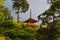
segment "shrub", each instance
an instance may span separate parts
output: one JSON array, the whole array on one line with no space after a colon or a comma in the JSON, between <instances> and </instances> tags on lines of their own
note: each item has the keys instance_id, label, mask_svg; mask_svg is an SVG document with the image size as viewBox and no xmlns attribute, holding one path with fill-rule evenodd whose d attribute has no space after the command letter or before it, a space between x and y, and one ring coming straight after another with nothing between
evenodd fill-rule
<instances>
[{"instance_id":1,"label":"shrub","mask_svg":"<svg viewBox=\"0 0 60 40\"><path fill-rule=\"evenodd\" d=\"M24 27L23 28L22 23L17 23L17 22L13 20L9 20L7 21L1 22L0 30L0 34L1 34L12 39L13 40L36 40L36 31L37 31L39 27L37 26L33 28L34 27L30 27L28 24L28 27Z\"/></svg>"}]
</instances>

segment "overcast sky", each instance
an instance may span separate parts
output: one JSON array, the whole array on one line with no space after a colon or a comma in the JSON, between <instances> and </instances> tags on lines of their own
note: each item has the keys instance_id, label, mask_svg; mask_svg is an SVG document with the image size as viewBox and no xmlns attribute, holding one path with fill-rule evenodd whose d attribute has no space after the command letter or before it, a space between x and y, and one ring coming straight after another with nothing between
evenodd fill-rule
<instances>
[{"instance_id":1,"label":"overcast sky","mask_svg":"<svg viewBox=\"0 0 60 40\"><path fill-rule=\"evenodd\" d=\"M37 16L40 14L41 14L49 8L50 6L51 5L47 4L47 0L27 0L30 6L30 8L32 12L32 18L36 20L37 20ZM12 16L13 14L15 21L16 19L16 15L14 11L12 9L12 1L10 0L6 0L5 5L8 9L9 7L9 11L10 9ZM30 15L30 10L29 10L25 13L21 13L20 16L21 18L20 19L21 21L25 21L25 20L29 19Z\"/></svg>"}]
</instances>

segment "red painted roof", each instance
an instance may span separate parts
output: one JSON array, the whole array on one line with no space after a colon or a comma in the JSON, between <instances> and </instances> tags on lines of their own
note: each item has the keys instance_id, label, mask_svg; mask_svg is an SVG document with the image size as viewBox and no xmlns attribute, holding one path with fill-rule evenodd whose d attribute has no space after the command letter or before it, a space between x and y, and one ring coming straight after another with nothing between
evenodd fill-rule
<instances>
[{"instance_id":1,"label":"red painted roof","mask_svg":"<svg viewBox=\"0 0 60 40\"><path fill-rule=\"evenodd\" d=\"M36 20L35 20L31 18L23 22L30 22L34 23L38 21Z\"/></svg>"}]
</instances>

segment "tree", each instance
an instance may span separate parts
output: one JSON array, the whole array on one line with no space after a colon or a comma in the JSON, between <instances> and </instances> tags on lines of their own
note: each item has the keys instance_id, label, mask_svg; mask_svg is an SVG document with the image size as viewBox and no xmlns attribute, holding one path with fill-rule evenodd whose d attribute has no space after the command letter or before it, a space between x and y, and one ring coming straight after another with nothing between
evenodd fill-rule
<instances>
[{"instance_id":1,"label":"tree","mask_svg":"<svg viewBox=\"0 0 60 40\"><path fill-rule=\"evenodd\" d=\"M11 15L11 13L8 8L4 7L3 9L5 9L1 11L3 12L5 17L5 21L10 20L14 19L13 18Z\"/></svg>"},{"instance_id":2,"label":"tree","mask_svg":"<svg viewBox=\"0 0 60 40\"><path fill-rule=\"evenodd\" d=\"M29 6L29 5L26 0L12 0L13 2L13 9L17 10L16 11L17 17L17 22L19 22L19 17L20 19L19 14L21 12L26 12L28 10Z\"/></svg>"},{"instance_id":3,"label":"tree","mask_svg":"<svg viewBox=\"0 0 60 40\"><path fill-rule=\"evenodd\" d=\"M0 0L0 16L0 21L4 21L5 18L2 11L1 10L4 10L2 9L3 7L4 0Z\"/></svg>"},{"instance_id":4,"label":"tree","mask_svg":"<svg viewBox=\"0 0 60 40\"><path fill-rule=\"evenodd\" d=\"M4 15L4 19L5 21L11 19L12 19L12 17L9 10L7 9L9 8L4 7L3 4L5 0L0 0L0 14Z\"/></svg>"},{"instance_id":5,"label":"tree","mask_svg":"<svg viewBox=\"0 0 60 40\"><path fill-rule=\"evenodd\" d=\"M45 34L46 36L45 36L48 40L54 40L55 39L55 32L57 31L55 29L56 22L55 22L56 20L55 20L57 16L54 15L56 14L57 11L57 14L59 14L60 15L59 13L60 13L59 9L60 10L60 1L59 0L48 0L48 3L51 4L51 7L47 11L45 11L45 13L42 14L44 16L46 15L46 17L43 18L40 17L41 15L38 16L38 19L41 19L43 23L42 23L42 25L45 25L45 23L47 24L48 28L46 31L45 30L42 31L44 33L44 31L45 31L46 34L47 30L49 31L49 35L48 35L48 38L46 37L47 35ZM39 31L40 29L38 30ZM51 20L52 20L52 21ZM44 36L44 35L43 36ZM44 39L45 39L45 38Z\"/></svg>"},{"instance_id":6,"label":"tree","mask_svg":"<svg viewBox=\"0 0 60 40\"><path fill-rule=\"evenodd\" d=\"M4 0L0 0L0 7L4 2Z\"/></svg>"},{"instance_id":7,"label":"tree","mask_svg":"<svg viewBox=\"0 0 60 40\"><path fill-rule=\"evenodd\" d=\"M2 7L3 6L4 0L0 0L0 11Z\"/></svg>"},{"instance_id":8,"label":"tree","mask_svg":"<svg viewBox=\"0 0 60 40\"><path fill-rule=\"evenodd\" d=\"M2 12L0 12L0 23L2 20L3 22L5 18Z\"/></svg>"},{"instance_id":9,"label":"tree","mask_svg":"<svg viewBox=\"0 0 60 40\"><path fill-rule=\"evenodd\" d=\"M1 11L5 18L4 20L6 21L14 18L12 17L10 11L7 9L9 8L7 8L3 6L2 6L0 10L0 13Z\"/></svg>"}]
</instances>

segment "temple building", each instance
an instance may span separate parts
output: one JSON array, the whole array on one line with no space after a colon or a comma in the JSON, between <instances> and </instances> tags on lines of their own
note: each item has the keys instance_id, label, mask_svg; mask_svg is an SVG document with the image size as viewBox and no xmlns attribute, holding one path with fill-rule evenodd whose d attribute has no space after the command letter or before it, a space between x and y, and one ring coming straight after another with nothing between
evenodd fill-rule
<instances>
[{"instance_id":1,"label":"temple building","mask_svg":"<svg viewBox=\"0 0 60 40\"><path fill-rule=\"evenodd\" d=\"M38 21L37 20L33 20L35 19L31 18L32 14L31 16L32 12L31 14L31 9L30 11L30 18L27 20L23 22L25 22L29 23L30 26L35 26L37 24L34 24Z\"/></svg>"}]
</instances>

